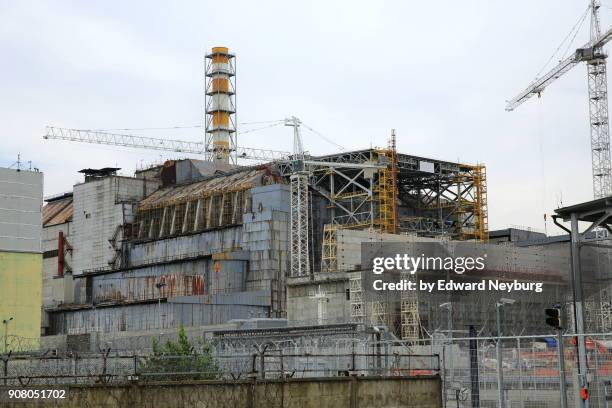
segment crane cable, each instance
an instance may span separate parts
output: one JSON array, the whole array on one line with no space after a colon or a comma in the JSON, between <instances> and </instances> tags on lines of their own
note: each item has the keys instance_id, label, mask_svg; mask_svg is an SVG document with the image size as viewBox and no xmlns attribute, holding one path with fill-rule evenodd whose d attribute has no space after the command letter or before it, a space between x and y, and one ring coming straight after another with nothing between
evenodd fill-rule
<instances>
[{"instance_id":1,"label":"crane cable","mask_svg":"<svg viewBox=\"0 0 612 408\"><path fill-rule=\"evenodd\" d=\"M153 127L131 128L115 128L93 129L84 129L88 131L98 132L121 131L135 131L158 130L166 130L181 129L200 128L204 125L188 125L184 126L178 125L180 126L160 127Z\"/></svg>"},{"instance_id":2,"label":"crane cable","mask_svg":"<svg viewBox=\"0 0 612 408\"><path fill-rule=\"evenodd\" d=\"M203 128L205 125L176 125L178 126L160 127L123 128L86 129L87 131L98 132L129 131L138 131L161 130L191 129L196 128ZM284 123L285 119L279 119L279 120L245 122L238 123L241 125L266 124L268 125L256 128L237 132L241 135L266 129L278 126ZM335 146L345 152L347 149L303 122L300 122L302 126L316 135L325 141Z\"/></svg>"},{"instance_id":3,"label":"crane cable","mask_svg":"<svg viewBox=\"0 0 612 408\"><path fill-rule=\"evenodd\" d=\"M539 78L542 73L548 66L553 59L569 38L572 37L572 39L569 44L565 52L566 53L581 27L585 20L588 14L588 11L592 8L589 4L584 12L579 18L570 31L564 38L544 65L536 75L536 79Z\"/></svg>"},{"instance_id":4,"label":"crane cable","mask_svg":"<svg viewBox=\"0 0 612 408\"><path fill-rule=\"evenodd\" d=\"M268 125L240 132L237 133L240 135L257 131L273 127L281 125L284 122L279 122Z\"/></svg>"},{"instance_id":5,"label":"crane cable","mask_svg":"<svg viewBox=\"0 0 612 408\"><path fill-rule=\"evenodd\" d=\"M160 130L188 129L198 128L202 128L206 126L199 124L197 125L182 125L163 127L152 127L130 128L115 128L93 129L87 129L85 130L97 132L120 131L137 131ZM262 124L275 123L279 123L284 121L282 120L275 120L271 121L267 121L245 122L240 122L239 125Z\"/></svg>"},{"instance_id":6,"label":"crane cable","mask_svg":"<svg viewBox=\"0 0 612 408\"><path fill-rule=\"evenodd\" d=\"M335 146L343 151L346 151L346 148L345 148L332 140L321 133L315 130L303 122L301 124L307 129L327 142Z\"/></svg>"}]
</instances>

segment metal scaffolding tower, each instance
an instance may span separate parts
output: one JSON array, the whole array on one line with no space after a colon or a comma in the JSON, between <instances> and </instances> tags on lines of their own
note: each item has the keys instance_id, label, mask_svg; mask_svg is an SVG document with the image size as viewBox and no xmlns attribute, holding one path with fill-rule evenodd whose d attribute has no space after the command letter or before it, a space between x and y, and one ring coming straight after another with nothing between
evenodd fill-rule
<instances>
[{"instance_id":1,"label":"metal scaffolding tower","mask_svg":"<svg viewBox=\"0 0 612 408\"><path fill-rule=\"evenodd\" d=\"M362 286L361 274L357 273L356 275L350 278L349 283L350 300L351 314L351 322L359 323L363 323L365 320L365 315L363 295Z\"/></svg>"},{"instance_id":2,"label":"metal scaffolding tower","mask_svg":"<svg viewBox=\"0 0 612 408\"><path fill-rule=\"evenodd\" d=\"M403 290L401 294L400 315L401 313L401 339L410 342L414 342L418 340L420 336L420 320L418 302L418 291L414 290ZM413 275L407 272L403 272L400 274L402 280L416 281L416 274Z\"/></svg>"},{"instance_id":3,"label":"metal scaffolding tower","mask_svg":"<svg viewBox=\"0 0 612 408\"><path fill-rule=\"evenodd\" d=\"M290 176L291 214L291 228L290 232L291 238L291 276L296 277L308 275L310 271L309 252L309 246L308 191L308 172L304 171L298 171Z\"/></svg>"},{"instance_id":4,"label":"metal scaffolding tower","mask_svg":"<svg viewBox=\"0 0 612 408\"><path fill-rule=\"evenodd\" d=\"M477 165L474 169L473 183L475 188L474 207L474 216L476 220L475 227L475 238L482 242L488 242L489 238L488 229L488 214L487 191L486 166L482 165Z\"/></svg>"},{"instance_id":5,"label":"metal scaffolding tower","mask_svg":"<svg viewBox=\"0 0 612 408\"><path fill-rule=\"evenodd\" d=\"M324 227L322 247L322 255L321 260L322 266L321 268L323 272L337 271L338 267L337 260L337 226L333 224L326 224Z\"/></svg>"},{"instance_id":6,"label":"metal scaffolding tower","mask_svg":"<svg viewBox=\"0 0 612 408\"><path fill-rule=\"evenodd\" d=\"M383 299L375 299L370 302L371 311L371 315L370 324L378 326L387 326L388 322L388 307L391 306L389 302L387 302Z\"/></svg>"},{"instance_id":7,"label":"metal scaffolding tower","mask_svg":"<svg viewBox=\"0 0 612 408\"><path fill-rule=\"evenodd\" d=\"M376 191L378 198L378 223L380 231L384 233L397 233L398 222L397 217L398 192L397 177L397 158L395 128L393 129L391 135L388 148L380 152L381 156L385 157L389 162L386 167L379 170L378 185Z\"/></svg>"}]
</instances>

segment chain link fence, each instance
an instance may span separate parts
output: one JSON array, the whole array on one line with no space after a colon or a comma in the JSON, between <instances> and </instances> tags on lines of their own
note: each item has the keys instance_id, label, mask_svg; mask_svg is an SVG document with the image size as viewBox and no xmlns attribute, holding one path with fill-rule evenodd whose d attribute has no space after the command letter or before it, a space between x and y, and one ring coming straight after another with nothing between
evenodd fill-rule
<instances>
[{"instance_id":1,"label":"chain link fence","mask_svg":"<svg viewBox=\"0 0 612 408\"><path fill-rule=\"evenodd\" d=\"M500 406L499 377L500 367L502 374L502 397L507 408L561 408L561 368L565 373L565 391L568 408L580 407L580 395L577 342L576 335L563 335L563 357L559 352L557 335L541 336L505 336L500 339L501 351L501 361L497 357L497 337L454 338L436 337L412 346L412 351L436 353L440 355L444 402L444 408L491 408ZM590 407L612 407L612 333L585 335L587 354L587 376Z\"/></svg>"}]
</instances>

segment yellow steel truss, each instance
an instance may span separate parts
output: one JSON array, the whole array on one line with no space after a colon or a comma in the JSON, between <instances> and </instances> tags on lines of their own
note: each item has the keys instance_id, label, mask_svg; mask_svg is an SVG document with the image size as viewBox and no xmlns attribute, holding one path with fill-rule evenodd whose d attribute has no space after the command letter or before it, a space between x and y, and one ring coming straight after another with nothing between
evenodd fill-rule
<instances>
[{"instance_id":1,"label":"yellow steel truss","mask_svg":"<svg viewBox=\"0 0 612 408\"><path fill-rule=\"evenodd\" d=\"M474 169L474 186L476 191L475 195L474 212L474 216L476 220L476 226L475 230L476 238L483 242L488 242L489 238L488 221L487 185L486 172L486 167L483 165L477 165Z\"/></svg>"},{"instance_id":2,"label":"yellow steel truss","mask_svg":"<svg viewBox=\"0 0 612 408\"><path fill-rule=\"evenodd\" d=\"M397 185L397 156L395 132L393 130L387 149L379 151L379 154L388 158L389 162L388 166L383 169L379 170L378 184L375 191L378 197L379 215L377 223L381 232L386 233L396 233L398 221L397 218L397 198L398 194Z\"/></svg>"}]
</instances>

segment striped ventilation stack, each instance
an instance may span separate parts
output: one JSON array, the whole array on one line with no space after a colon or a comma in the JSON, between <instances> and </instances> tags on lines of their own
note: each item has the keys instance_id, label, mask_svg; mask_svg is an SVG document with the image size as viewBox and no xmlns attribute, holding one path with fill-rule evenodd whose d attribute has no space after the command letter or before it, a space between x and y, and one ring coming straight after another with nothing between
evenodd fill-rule
<instances>
[{"instance_id":1,"label":"striped ventilation stack","mask_svg":"<svg viewBox=\"0 0 612 408\"><path fill-rule=\"evenodd\" d=\"M233 163L236 164L236 156L231 154L236 151L236 142L235 75L235 55L229 53L228 47L213 47L211 53L206 55L206 90L205 94L206 118L206 156L207 160L216 162L229 163L231 157Z\"/></svg>"}]
</instances>

